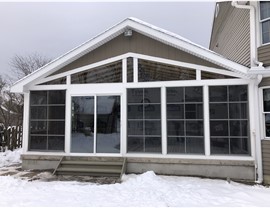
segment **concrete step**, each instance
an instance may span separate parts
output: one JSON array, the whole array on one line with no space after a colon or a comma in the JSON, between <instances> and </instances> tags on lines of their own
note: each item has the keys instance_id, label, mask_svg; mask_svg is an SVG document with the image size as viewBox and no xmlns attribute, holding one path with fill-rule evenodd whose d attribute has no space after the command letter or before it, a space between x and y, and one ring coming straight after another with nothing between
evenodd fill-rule
<instances>
[{"instance_id":1,"label":"concrete step","mask_svg":"<svg viewBox=\"0 0 270 208\"><path fill-rule=\"evenodd\" d=\"M57 172L75 172L92 173L116 173L120 174L121 173L121 169L114 169L98 168L99 169L91 168L79 168L63 167L59 167L57 170Z\"/></svg>"},{"instance_id":2,"label":"concrete step","mask_svg":"<svg viewBox=\"0 0 270 208\"><path fill-rule=\"evenodd\" d=\"M123 164L123 162L113 162L109 161L111 162L99 161L86 161L70 160L65 160L61 162L61 165L87 165L104 166L122 166Z\"/></svg>"}]
</instances>

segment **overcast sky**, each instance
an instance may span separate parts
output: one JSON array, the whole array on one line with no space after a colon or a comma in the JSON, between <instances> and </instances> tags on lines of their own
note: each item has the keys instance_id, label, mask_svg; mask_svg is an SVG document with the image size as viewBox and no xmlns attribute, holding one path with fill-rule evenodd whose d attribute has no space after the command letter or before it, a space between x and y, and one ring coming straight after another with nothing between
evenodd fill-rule
<instances>
[{"instance_id":1,"label":"overcast sky","mask_svg":"<svg viewBox=\"0 0 270 208\"><path fill-rule=\"evenodd\" d=\"M214 11L215 2L111 2L104 2L98 3L94 2L68 3L52 3L48 2L42 3L8 3L0 2L0 74L8 74L10 68L9 63L11 59L15 54L22 55L28 55L32 53L38 53L49 58L55 58L93 37L119 22L128 17L135 17L154 25L173 32L194 42L208 48Z\"/></svg>"}]
</instances>

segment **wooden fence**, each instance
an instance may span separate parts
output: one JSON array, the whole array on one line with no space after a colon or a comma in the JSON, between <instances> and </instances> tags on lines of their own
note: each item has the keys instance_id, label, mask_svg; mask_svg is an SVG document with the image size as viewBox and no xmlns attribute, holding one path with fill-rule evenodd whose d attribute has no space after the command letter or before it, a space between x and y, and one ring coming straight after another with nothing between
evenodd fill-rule
<instances>
[{"instance_id":1,"label":"wooden fence","mask_svg":"<svg viewBox=\"0 0 270 208\"><path fill-rule=\"evenodd\" d=\"M15 127L15 126L7 128L7 129L2 126L0 126L0 152L4 152L6 150L14 150L14 149L22 147L22 126L19 126Z\"/></svg>"}]
</instances>

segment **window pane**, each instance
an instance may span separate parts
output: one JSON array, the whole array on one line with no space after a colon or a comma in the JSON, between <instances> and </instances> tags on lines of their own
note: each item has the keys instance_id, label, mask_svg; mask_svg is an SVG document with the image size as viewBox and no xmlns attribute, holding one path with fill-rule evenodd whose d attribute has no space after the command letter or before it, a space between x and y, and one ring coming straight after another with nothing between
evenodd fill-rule
<instances>
[{"instance_id":1,"label":"window pane","mask_svg":"<svg viewBox=\"0 0 270 208\"><path fill-rule=\"evenodd\" d=\"M186 121L186 135L189 136L202 136L204 135L203 122L204 121Z\"/></svg>"},{"instance_id":2,"label":"window pane","mask_svg":"<svg viewBox=\"0 0 270 208\"><path fill-rule=\"evenodd\" d=\"M188 119L202 119L203 117L203 105L201 104L186 104L185 107L185 118Z\"/></svg>"},{"instance_id":3,"label":"window pane","mask_svg":"<svg viewBox=\"0 0 270 208\"><path fill-rule=\"evenodd\" d=\"M62 84L66 84L66 77L64 77L50 81L40 84L38 85L51 85Z\"/></svg>"},{"instance_id":4,"label":"window pane","mask_svg":"<svg viewBox=\"0 0 270 208\"><path fill-rule=\"evenodd\" d=\"M226 76L228 75L226 75L213 73L204 71L201 71L201 78L202 80L207 79L232 79L237 77Z\"/></svg>"},{"instance_id":5,"label":"window pane","mask_svg":"<svg viewBox=\"0 0 270 208\"><path fill-rule=\"evenodd\" d=\"M203 101L202 88L203 87L186 87L185 90L185 102L201 102Z\"/></svg>"},{"instance_id":6,"label":"window pane","mask_svg":"<svg viewBox=\"0 0 270 208\"><path fill-rule=\"evenodd\" d=\"M48 150L60 150L64 151L64 136L48 136Z\"/></svg>"},{"instance_id":7,"label":"window pane","mask_svg":"<svg viewBox=\"0 0 270 208\"><path fill-rule=\"evenodd\" d=\"M247 108L247 104L245 103L230 103L229 106L230 114L229 112L230 119L247 119L248 110Z\"/></svg>"},{"instance_id":8,"label":"window pane","mask_svg":"<svg viewBox=\"0 0 270 208\"><path fill-rule=\"evenodd\" d=\"M43 119L47 119L47 106L31 106L30 109L30 119L37 119L41 120Z\"/></svg>"},{"instance_id":9,"label":"window pane","mask_svg":"<svg viewBox=\"0 0 270 208\"><path fill-rule=\"evenodd\" d=\"M161 117L161 108L160 104L145 104L144 107L144 113L145 119L160 119Z\"/></svg>"},{"instance_id":10,"label":"window pane","mask_svg":"<svg viewBox=\"0 0 270 208\"><path fill-rule=\"evenodd\" d=\"M193 137L187 137L186 140L186 153L199 154L204 154L204 138L198 137L199 138Z\"/></svg>"},{"instance_id":11,"label":"window pane","mask_svg":"<svg viewBox=\"0 0 270 208\"><path fill-rule=\"evenodd\" d=\"M127 82L133 82L133 59L134 58L131 57L127 58Z\"/></svg>"},{"instance_id":12,"label":"window pane","mask_svg":"<svg viewBox=\"0 0 270 208\"><path fill-rule=\"evenodd\" d=\"M266 137L270 137L270 114L265 114L265 123Z\"/></svg>"},{"instance_id":13,"label":"window pane","mask_svg":"<svg viewBox=\"0 0 270 208\"><path fill-rule=\"evenodd\" d=\"M143 106L144 108L143 104L139 105L135 105L131 104L133 105L128 105L128 119L143 119Z\"/></svg>"},{"instance_id":14,"label":"window pane","mask_svg":"<svg viewBox=\"0 0 270 208\"><path fill-rule=\"evenodd\" d=\"M30 96L30 105L40 105L45 104L46 106L47 102L47 91L31 91Z\"/></svg>"},{"instance_id":15,"label":"window pane","mask_svg":"<svg viewBox=\"0 0 270 208\"><path fill-rule=\"evenodd\" d=\"M166 94L167 96L167 103L175 103L184 102L184 90L183 92L184 88L182 87L173 87L171 88L167 88Z\"/></svg>"},{"instance_id":16,"label":"window pane","mask_svg":"<svg viewBox=\"0 0 270 208\"><path fill-rule=\"evenodd\" d=\"M143 121L128 121L128 135L143 135Z\"/></svg>"},{"instance_id":17,"label":"window pane","mask_svg":"<svg viewBox=\"0 0 270 208\"><path fill-rule=\"evenodd\" d=\"M49 113L48 117L49 115L48 119L65 119L65 106L49 106Z\"/></svg>"},{"instance_id":18,"label":"window pane","mask_svg":"<svg viewBox=\"0 0 270 208\"><path fill-rule=\"evenodd\" d=\"M128 144L127 151L130 152L144 152L144 138L142 137L128 137Z\"/></svg>"},{"instance_id":19,"label":"window pane","mask_svg":"<svg viewBox=\"0 0 270 208\"><path fill-rule=\"evenodd\" d=\"M48 121L48 134L57 135L64 135L65 133L65 122L63 121Z\"/></svg>"},{"instance_id":20,"label":"window pane","mask_svg":"<svg viewBox=\"0 0 270 208\"><path fill-rule=\"evenodd\" d=\"M210 121L210 132L211 136L228 136L228 121Z\"/></svg>"},{"instance_id":21,"label":"window pane","mask_svg":"<svg viewBox=\"0 0 270 208\"><path fill-rule=\"evenodd\" d=\"M265 19L269 17L270 17L270 2L268 1L261 1L260 4L260 12L261 20Z\"/></svg>"},{"instance_id":22,"label":"window pane","mask_svg":"<svg viewBox=\"0 0 270 208\"><path fill-rule=\"evenodd\" d=\"M153 153L157 153L159 152L160 154L161 150L161 137L145 137L145 152Z\"/></svg>"},{"instance_id":23,"label":"window pane","mask_svg":"<svg viewBox=\"0 0 270 208\"><path fill-rule=\"evenodd\" d=\"M243 85L239 85L241 86L229 86L229 100L232 101L247 101L247 88L246 84L245 86Z\"/></svg>"},{"instance_id":24,"label":"window pane","mask_svg":"<svg viewBox=\"0 0 270 208\"><path fill-rule=\"evenodd\" d=\"M47 136L30 136L30 150L43 150L47 149Z\"/></svg>"},{"instance_id":25,"label":"window pane","mask_svg":"<svg viewBox=\"0 0 270 208\"><path fill-rule=\"evenodd\" d=\"M228 107L227 103L213 103L215 104L210 104L210 119L228 119Z\"/></svg>"},{"instance_id":26,"label":"window pane","mask_svg":"<svg viewBox=\"0 0 270 208\"><path fill-rule=\"evenodd\" d=\"M182 104L167 104L167 119L184 119L184 105Z\"/></svg>"},{"instance_id":27,"label":"window pane","mask_svg":"<svg viewBox=\"0 0 270 208\"><path fill-rule=\"evenodd\" d=\"M231 154L249 154L249 146L247 138L231 138L230 140L230 144Z\"/></svg>"},{"instance_id":28,"label":"window pane","mask_svg":"<svg viewBox=\"0 0 270 208\"><path fill-rule=\"evenodd\" d=\"M229 139L227 138L211 138L211 154L229 154Z\"/></svg>"},{"instance_id":29,"label":"window pane","mask_svg":"<svg viewBox=\"0 0 270 208\"><path fill-rule=\"evenodd\" d=\"M185 153L185 138L183 137L168 137L167 142L167 149L168 153Z\"/></svg>"},{"instance_id":30,"label":"window pane","mask_svg":"<svg viewBox=\"0 0 270 208\"><path fill-rule=\"evenodd\" d=\"M47 121L31 121L30 124L30 134L41 134L46 135L47 133Z\"/></svg>"},{"instance_id":31,"label":"window pane","mask_svg":"<svg viewBox=\"0 0 270 208\"><path fill-rule=\"evenodd\" d=\"M161 135L161 121L145 121L145 135L154 135L156 136Z\"/></svg>"},{"instance_id":32,"label":"window pane","mask_svg":"<svg viewBox=\"0 0 270 208\"><path fill-rule=\"evenodd\" d=\"M145 88L144 91L144 103L160 103L160 88Z\"/></svg>"},{"instance_id":33,"label":"window pane","mask_svg":"<svg viewBox=\"0 0 270 208\"><path fill-rule=\"evenodd\" d=\"M167 132L168 136L183 136L185 135L184 128L184 121L168 121L167 124Z\"/></svg>"},{"instance_id":34,"label":"window pane","mask_svg":"<svg viewBox=\"0 0 270 208\"><path fill-rule=\"evenodd\" d=\"M127 89L127 93L128 103L143 103L143 89Z\"/></svg>"},{"instance_id":35,"label":"window pane","mask_svg":"<svg viewBox=\"0 0 270 208\"><path fill-rule=\"evenodd\" d=\"M265 89L263 90L263 94L264 108L264 112L270 112L270 89Z\"/></svg>"},{"instance_id":36,"label":"window pane","mask_svg":"<svg viewBox=\"0 0 270 208\"><path fill-rule=\"evenodd\" d=\"M48 104L65 104L65 102L66 92L62 90L63 91L48 91L49 94L48 99L49 99Z\"/></svg>"},{"instance_id":37,"label":"window pane","mask_svg":"<svg viewBox=\"0 0 270 208\"><path fill-rule=\"evenodd\" d=\"M212 86L210 87L209 88L209 98L210 102L222 102L227 101L227 86Z\"/></svg>"}]
</instances>

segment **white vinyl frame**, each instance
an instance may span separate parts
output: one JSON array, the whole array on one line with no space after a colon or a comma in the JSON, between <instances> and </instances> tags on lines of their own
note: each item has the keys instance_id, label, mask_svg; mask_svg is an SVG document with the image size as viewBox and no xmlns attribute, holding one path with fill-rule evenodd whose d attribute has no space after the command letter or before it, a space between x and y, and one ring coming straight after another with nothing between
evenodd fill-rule
<instances>
[{"instance_id":1,"label":"white vinyl frame","mask_svg":"<svg viewBox=\"0 0 270 208\"><path fill-rule=\"evenodd\" d=\"M259 107L260 113L260 120L262 124L263 125L259 125L261 126L260 132L261 130L261 135L263 136L262 139L269 140L270 140L270 137L267 137L266 135L265 120L264 103L263 94L263 90L266 89L270 89L270 87L268 86L264 87L261 87L259 90L259 95L260 103L259 101L260 105Z\"/></svg>"},{"instance_id":2,"label":"white vinyl frame","mask_svg":"<svg viewBox=\"0 0 270 208\"><path fill-rule=\"evenodd\" d=\"M257 2L256 0L255 2L252 3L254 4L258 4L256 5L257 9L257 14L256 16L258 17L256 17L258 24L256 28L257 32L257 43L259 43L258 46L260 46L269 45L270 43L270 42L264 43L263 44L262 31L262 23L266 21L269 21L270 19L270 17L266 18L262 20L261 19L260 3L260 1Z\"/></svg>"},{"instance_id":3,"label":"white vinyl frame","mask_svg":"<svg viewBox=\"0 0 270 208\"><path fill-rule=\"evenodd\" d=\"M246 156L226 155L222 156L214 155L210 155L209 105L208 86L231 85L249 85L249 103L255 102L254 99L254 90L250 90L254 84L255 81L241 74L225 70L208 67L160 58L132 53L127 53L127 54L105 60L91 65L80 67L76 69L56 75L38 80L35 84L38 84L62 77L67 75L67 84L57 85L31 85L24 89L28 91L25 93L24 120L25 131L24 132L24 153L39 155L66 155L91 156L91 154L79 153L70 153L71 131L71 96L97 96L120 95L121 99L121 146L120 154L103 154L99 153L100 156L117 156L140 157L171 158L207 159L234 160L248 160L253 161L255 153L255 140L253 133L255 131L255 124L251 121L254 117L251 106L256 107L252 103L249 109L250 124L251 156ZM204 115L205 155L186 155L182 154L176 155L171 155L167 154L166 117L166 87L186 87L189 86L203 86ZM66 90L66 111L65 152L39 152L27 151L28 141L29 116L27 112L29 112L29 90L54 90L52 89ZM127 101L126 88L153 88L157 87L161 89L161 110L163 130L162 133L162 154L140 153L128 153L126 148L127 144L126 138L127 132ZM198 77L194 80L169 81L155 82L138 82L138 59L144 59L152 61L191 68L196 70L196 74ZM71 84L71 75L76 73L109 63L110 63L121 59L125 66L123 66L123 83L90 84ZM200 80L201 71L204 71L237 77L240 79L222 79ZM133 57L133 70L134 77L132 83L126 83L126 58Z\"/></svg>"}]
</instances>

